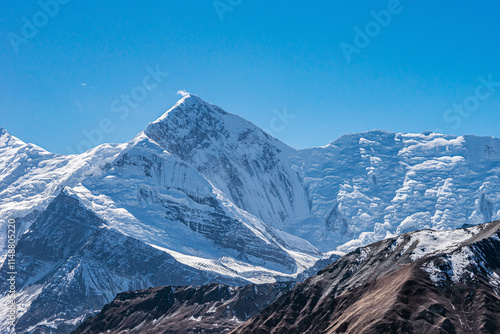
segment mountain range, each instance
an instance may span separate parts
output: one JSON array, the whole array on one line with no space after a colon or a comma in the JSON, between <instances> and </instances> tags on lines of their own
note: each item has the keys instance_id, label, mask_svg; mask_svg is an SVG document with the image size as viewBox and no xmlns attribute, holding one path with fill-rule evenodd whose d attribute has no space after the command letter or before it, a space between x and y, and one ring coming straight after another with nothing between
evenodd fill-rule
<instances>
[{"instance_id":1,"label":"mountain range","mask_svg":"<svg viewBox=\"0 0 500 334\"><path fill-rule=\"evenodd\" d=\"M125 144L103 144L80 155L58 155L24 142L0 128L0 221L6 231L7 219L15 219L17 230L17 271L18 313L17 332L67 333L89 316L96 314L120 292L159 286L198 286L211 283L233 286L303 280L342 256L368 244L420 229L446 230L500 219L500 139L490 137L456 136L433 133L410 134L375 131L345 135L323 147L296 150L274 138L253 124L193 95L186 95L162 116ZM0 234L0 299L8 298L6 234ZM0 329L6 329L6 310L1 310Z\"/></svg>"}]
</instances>

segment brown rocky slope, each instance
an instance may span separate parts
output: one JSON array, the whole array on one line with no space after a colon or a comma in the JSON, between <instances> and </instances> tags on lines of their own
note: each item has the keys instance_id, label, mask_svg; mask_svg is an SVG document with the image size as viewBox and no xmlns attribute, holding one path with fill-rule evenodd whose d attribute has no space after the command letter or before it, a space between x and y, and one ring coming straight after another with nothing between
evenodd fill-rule
<instances>
[{"instance_id":1,"label":"brown rocky slope","mask_svg":"<svg viewBox=\"0 0 500 334\"><path fill-rule=\"evenodd\" d=\"M282 296L267 308L232 332L236 334L249 333L453 333L500 333L500 298L499 294L500 252L500 221L491 223L454 231L419 231L403 235L397 238L387 239L350 253Z\"/></svg>"}]
</instances>

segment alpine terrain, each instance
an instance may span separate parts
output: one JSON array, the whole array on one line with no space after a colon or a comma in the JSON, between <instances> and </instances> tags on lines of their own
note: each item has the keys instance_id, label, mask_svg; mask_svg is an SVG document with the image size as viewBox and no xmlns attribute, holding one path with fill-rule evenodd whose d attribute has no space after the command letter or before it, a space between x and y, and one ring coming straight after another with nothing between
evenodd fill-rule
<instances>
[{"instance_id":1,"label":"alpine terrain","mask_svg":"<svg viewBox=\"0 0 500 334\"><path fill-rule=\"evenodd\" d=\"M383 239L382 244L400 234L422 229L448 230L500 219L500 139L489 137L455 136L432 133L411 134L376 131L346 135L323 147L296 150L274 138L253 124L193 95L186 95L170 109L129 142L122 144L103 144L80 155L57 155L23 142L0 128L0 227L6 232L8 219L15 219L17 235L16 257L17 333L68 333L90 316L96 314L119 293L159 286L191 286L184 293L206 293L195 289L201 285L213 283L227 291L226 301L243 292L228 287L302 281L341 256L358 248ZM0 304L5 305L10 301L7 260L7 233L0 233ZM262 299L246 316L237 315L234 322L243 321L271 301ZM8 329L7 307L0 308L0 333ZM283 291L269 286L275 297ZM169 291L161 291L161 298L168 298Z\"/></svg>"},{"instance_id":2,"label":"alpine terrain","mask_svg":"<svg viewBox=\"0 0 500 334\"><path fill-rule=\"evenodd\" d=\"M89 319L73 333L78 334L110 333L115 334L217 333L230 332L235 334L246 333L395 333L498 333L500 329L500 237L500 221L468 228L448 231L424 230L407 233L395 238L389 238L351 252L304 282L294 286L277 283L247 286L233 289L219 284L213 284L200 287L164 287L120 294L97 315ZM268 306L266 296L277 300Z\"/></svg>"}]
</instances>

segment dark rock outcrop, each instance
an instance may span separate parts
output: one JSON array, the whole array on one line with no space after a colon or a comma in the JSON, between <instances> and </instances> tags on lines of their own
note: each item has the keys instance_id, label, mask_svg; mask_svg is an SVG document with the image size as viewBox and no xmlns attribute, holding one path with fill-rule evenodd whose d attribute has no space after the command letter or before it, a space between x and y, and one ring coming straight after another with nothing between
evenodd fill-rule
<instances>
[{"instance_id":1,"label":"dark rock outcrop","mask_svg":"<svg viewBox=\"0 0 500 334\"><path fill-rule=\"evenodd\" d=\"M242 287L231 287L226 285L214 283L200 287L193 286L152 288L140 291L121 293L97 315L86 320L73 334L96 333L213 333L223 333L235 328L240 324L267 306L282 293L292 288L295 283L287 282L285 283L261 284L252 284Z\"/></svg>"}]
</instances>

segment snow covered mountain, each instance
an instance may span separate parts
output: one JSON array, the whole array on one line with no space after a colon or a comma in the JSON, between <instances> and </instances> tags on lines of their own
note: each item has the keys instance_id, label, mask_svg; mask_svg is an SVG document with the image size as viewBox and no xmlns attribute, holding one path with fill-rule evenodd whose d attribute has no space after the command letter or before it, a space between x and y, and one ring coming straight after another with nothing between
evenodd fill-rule
<instances>
[{"instance_id":1,"label":"snow covered mountain","mask_svg":"<svg viewBox=\"0 0 500 334\"><path fill-rule=\"evenodd\" d=\"M19 290L21 297L19 329L40 327L62 333L110 300L117 292L171 284L177 278L156 268L140 272L136 255L153 252L153 257L170 261L170 272L196 272L195 284L211 281L230 284L259 283L300 279L313 274L313 270L360 246L404 232L425 228L446 229L485 222L500 218L500 139L470 136L458 137L432 133L416 134L398 134L379 131L346 135L326 146L303 150L296 150L273 138L251 123L191 95L186 95L166 113L128 143L101 145L81 155L57 155L23 142L0 128L0 228L6 230L6 219L15 218L18 232ZM94 262L99 247L92 241L99 238L95 231L106 234L107 247L118 251ZM68 307L54 318L39 310L61 305ZM0 236L0 266L6 256L6 241L3 232ZM89 241L58 248L52 243L79 239ZM79 296L60 303L58 295L62 292ZM125 242L138 243L133 249L119 251ZM62 218L72 211L78 212L78 219ZM112 287L103 282L111 279L122 283ZM59 239L54 239L52 226L58 226ZM73 209L64 207L60 201L72 202ZM0 277L0 285L5 281L5 264ZM58 258L44 257L56 250ZM91 228L88 219L96 222Z\"/></svg>"},{"instance_id":2,"label":"snow covered mountain","mask_svg":"<svg viewBox=\"0 0 500 334\"><path fill-rule=\"evenodd\" d=\"M147 127L145 133L165 149L193 166L220 190L225 193L234 204L273 226L278 227L297 218L310 216L307 194L297 173L293 171L288 159L296 151L272 137L251 123L235 115L227 113L218 107L207 103L194 95L179 101L176 106L159 119Z\"/></svg>"},{"instance_id":3,"label":"snow covered mountain","mask_svg":"<svg viewBox=\"0 0 500 334\"><path fill-rule=\"evenodd\" d=\"M299 151L291 160L302 179L310 197L312 218L297 220L285 229L289 232L305 238L325 252L333 243L340 245L339 249L347 251L383 238L423 228L442 229L454 229L466 224L478 224L500 219L500 139L489 137L455 136L432 133L410 134L371 131L365 133L345 135L326 146Z\"/></svg>"}]
</instances>

